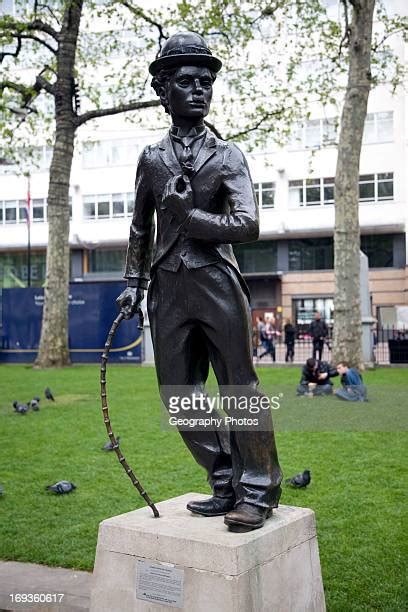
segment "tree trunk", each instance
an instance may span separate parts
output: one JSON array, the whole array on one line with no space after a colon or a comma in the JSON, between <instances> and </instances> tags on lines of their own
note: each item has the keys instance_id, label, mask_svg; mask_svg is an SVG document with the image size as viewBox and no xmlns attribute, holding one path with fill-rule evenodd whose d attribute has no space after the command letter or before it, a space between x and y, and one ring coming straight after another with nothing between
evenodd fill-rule
<instances>
[{"instance_id":1,"label":"tree trunk","mask_svg":"<svg viewBox=\"0 0 408 612\"><path fill-rule=\"evenodd\" d=\"M44 295L44 302L39 350L35 363L35 367L61 367L70 364L68 340L68 306L70 261L69 252L69 186L74 146L75 128L75 117L72 106L72 90L76 48L82 8L82 0L72 0L67 4L60 34L57 69L57 77L55 85L56 134L50 173L48 197L48 220L49 228L46 267L47 268Z\"/></svg>"},{"instance_id":2,"label":"tree trunk","mask_svg":"<svg viewBox=\"0 0 408 612\"><path fill-rule=\"evenodd\" d=\"M350 28L348 81L342 114L335 182L335 218L334 251L335 290L334 303L334 344L333 357L336 362L344 360L355 366L361 366L362 357L361 342L360 275L359 186L359 171L361 147L369 93L371 85L370 58L371 51L373 16L375 0L345 0L354 8Z\"/></svg>"}]
</instances>

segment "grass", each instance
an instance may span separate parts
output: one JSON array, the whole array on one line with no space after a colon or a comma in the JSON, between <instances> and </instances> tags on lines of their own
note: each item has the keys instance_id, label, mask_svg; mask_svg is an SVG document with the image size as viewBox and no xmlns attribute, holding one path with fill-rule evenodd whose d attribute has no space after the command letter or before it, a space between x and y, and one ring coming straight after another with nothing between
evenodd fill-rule
<instances>
[{"instance_id":1,"label":"grass","mask_svg":"<svg viewBox=\"0 0 408 612\"><path fill-rule=\"evenodd\" d=\"M408 379L408 371L403 369L383 369L365 374L371 401L367 404L346 405L331 397L325 401L294 398L294 390L299 373L291 368L260 368L259 373L265 388L285 389L282 411L275 411L280 460L286 477L307 467L312 470L312 484L305 490L284 489L282 503L310 507L316 511L320 553L328 610L404 610L408 602L404 589L407 553L406 522L406 459L407 437L403 420L408 405L404 397ZM142 503L113 454L100 451L107 438L99 406L98 366L77 366L63 370L37 371L25 366L0 366L0 482L6 491L0 499L0 558L91 570L93 566L98 523L105 518L140 507ZM159 403L154 370L150 368L112 367L108 369L109 402L114 432L122 436L122 451L155 502L190 491L208 492L203 471L194 463L177 432L160 430ZM43 395L44 386L50 386L56 397L55 404L42 399L40 412L21 416L14 413L11 405L14 398L24 402L36 394ZM71 480L79 487L71 495L57 496L45 491L45 486L61 479ZM350 418L359 410L365 410L354 431L346 431ZM325 432L318 427L325 413ZM378 416L370 421L369 408ZM292 415L285 421L284 412Z\"/></svg>"}]
</instances>

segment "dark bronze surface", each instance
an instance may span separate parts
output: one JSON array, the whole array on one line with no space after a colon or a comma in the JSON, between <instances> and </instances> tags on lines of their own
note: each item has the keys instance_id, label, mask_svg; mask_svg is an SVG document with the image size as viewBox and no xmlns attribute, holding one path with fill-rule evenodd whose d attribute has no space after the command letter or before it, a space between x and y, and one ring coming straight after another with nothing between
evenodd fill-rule
<instances>
[{"instance_id":1,"label":"dark bronze surface","mask_svg":"<svg viewBox=\"0 0 408 612\"><path fill-rule=\"evenodd\" d=\"M236 146L216 138L205 129L204 118L209 113L213 83L221 64L209 51L203 38L193 33L182 33L169 38L160 58L151 64L152 84L172 122L171 130L159 143L145 147L138 163L135 188L135 203L128 247L125 275L129 284L117 301L126 318L130 318L138 309L150 280L147 301L158 381L163 402L167 405L168 398L162 388L173 385L184 385L190 389L204 389L211 363L219 386L239 386L249 395L262 397L252 361L251 325L248 288L240 273L232 248L233 243L256 241L259 235L258 207L246 159ZM257 506L265 517L270 509L278 505L282 474L279 466L270 412L263 410L261 431L181 431L182 437L195 459L207 472L209 482L216 497L234 499L238 505L244 503ZM154 214L157 219L156 243L153 249L155 231Z\"/></svg>"}]
</instances>

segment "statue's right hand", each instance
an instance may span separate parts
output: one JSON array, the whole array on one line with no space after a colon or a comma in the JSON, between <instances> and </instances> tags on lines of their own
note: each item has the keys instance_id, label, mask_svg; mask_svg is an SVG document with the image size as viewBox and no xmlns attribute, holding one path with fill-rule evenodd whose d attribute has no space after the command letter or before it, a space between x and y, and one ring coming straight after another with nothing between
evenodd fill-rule
<instances>
[{"instance_id":1,"label":"statue's right hand","mask_svg":"<svg viewBox=\"0 0 408 612\"><path fill-rule=\"evenodd\" d=\"M139 288L131 287L127 287L119 296L116 301L118 307L123 314L125 319L131 319L135 314L144 298L144 290Z\"/></svg>"}]
</instances>

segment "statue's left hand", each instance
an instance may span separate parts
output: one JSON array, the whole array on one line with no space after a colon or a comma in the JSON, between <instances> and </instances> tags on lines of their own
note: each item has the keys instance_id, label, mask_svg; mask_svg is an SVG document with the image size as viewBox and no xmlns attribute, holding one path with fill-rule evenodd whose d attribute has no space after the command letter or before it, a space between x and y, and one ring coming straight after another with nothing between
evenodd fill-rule
<instances>
[{"instance_id":1,"label":"statue's left hand","mask_svg":"<svg viewBox=\"0 0 408 612\"><path fill-rule=\"evenodd\" d=\"M185 175L178 175L173 177L167 182L162 199L162 209L166 209L174 215L178 221L182 223L186 218L193 206L193 194L189 178Z\"/></svg>"},{"instance_id":2,"label":"statue's left hand","mask_svg":"<svg viewBox=\"0 0 408 612\"><path fill-rule=\"evenodd\" d=\"M120 309L123 314L125 319L131 319L137 311L139 309L140 305L144 298L144 290L139 288L131 287L127 287L119 296L116 301L117 305Z\"/></svg>"}]
</instances>

